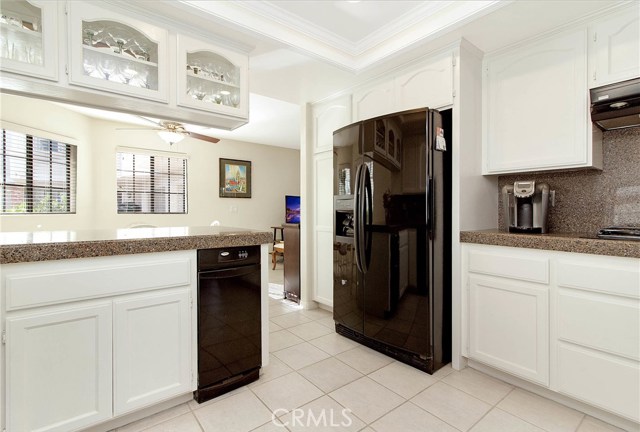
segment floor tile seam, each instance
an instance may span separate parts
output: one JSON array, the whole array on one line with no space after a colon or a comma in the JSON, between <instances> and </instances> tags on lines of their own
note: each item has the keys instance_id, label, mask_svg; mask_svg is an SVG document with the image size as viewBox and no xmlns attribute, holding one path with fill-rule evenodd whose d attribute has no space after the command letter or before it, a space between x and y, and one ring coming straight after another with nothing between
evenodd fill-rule
<instances>
[{"instance_id":1,"label":"floor tile seam","mask_svg":"<svg viewBox=\"0 0 640 432\"><path fill-rule=\"evenodd\" d=\"M168 422L173 420L179 417L187 414L191 414L195 419L201 431L201 432L205 431L203 427L200 423L197 417L190 407L189 408L189 412L183 413L169 418L163 421L150 426L135 432L144 432ZM118 429L113 430L117 432Z\"/></svg>"},{"instance_id":2,"label":"floor tile seam","mask_svg":"<svg viewBox=\"0 0 640 432\"><path fill-rule=\"evenodd\" d=\"M505 412L512 415L517 418L538 428L547 432L556 432L543 427L544 426L534 424L528 420L522 417L516 413L503 408L496 405L495 408ZM560 403L539 395L532 393L537 396L541 397L547 401L553 402L561 406L575 411L582 415L580 421L574 430L574 432L578 430L586 415L585 413L573 408L564 405ZM515 387L512 391L516 391ZM527 390L521 389L519 389L525 391Z\"/></svg>"},{"instance_id":3,"label":"floor tile seam","mask_svg":"<svg viewBox=\"0 0 640 432\"><path fill-rule=\"evenodd\" d=\"M478 401L491 407L492 408L496 406L497 405L492 405L492 404L483 400L456 387L450 384L441 381L441 383L448 386L465 394L473 398Z\"/></svg>"},{"instance_id":4,"label":"floor tile seam","mask_svg":"<svg viewBox=\"0 0 640 432\"><path fill-rule=\"evenodd\" d=\"M280 349L279 349L275 351L271 351L268 353L273 354L275 354L274 353L282 351L292 347L298 345L305 343L307 341L302 340L301 342L298 342ZM279 360L283 361L280 359L279 359Z\"/></svg>"},{"instance_id":5,"label":"floor tile seam","mask_svg":"<svg viewBox=\"0 0 640 432\"><path fill-rule=\"evenodd\" d=\"M157 423L148 426L142 429L137 430L134 432L143 432L152 428L159 425L174 419L182 415L189 413L193 414L189 405L187 401L185 403L189 409L189 411L185 413L177 414ZM164 412L181 405L176 405L175 407L167 408L167 409L151 415L135 421L142 421L154 415L157 415ZM121 428L129 425L127 424L113 430L116 431ZM135 423L134 422L128 424Z\"/></svg>"},{"instance_id":6,"label":"floor tile seam","mask_svg":"<svg viewBox=\"0 0 640 432\"><path fill-rule=\"evenodd\" d=\"M321 359L309 364L307 364L301 367L297 368L297 369L290 365L282 359L278 358L281 361L287 366L294 370L292 371L298 372L298 371L307 367L312 366L320 362L328 359L331 358L331 355L321 350L321 351L330 356ZM293 346L289 347L284 349L287 349L293 347ZM284 350L279 350L281 351L285 350L283 349Z\"/></svg>"},{"instance_id":7,"label":"floor tile seam","mask_svg":"<svg viewBox=\"0 0 640 432\"><path fill-rule=\"evenodd\" d=\"M368 373L364 373L356 369L355 368L339 358L337 356L331 356L334 358L350 368L361 374L363 376L368 376L369 373L372 373L376 371L373 371ZM341 353L337 354L339 355L345 352L349 351L350 350L346 350ZM351 349L355 349L358 347L355 347ZM359 379L362 377L358 378Z\"/></svg>"},{"instance_id":8,"label":"floor tile seam","mask_svg":"<svg viewBox=\"0 0 640 432\"><path fill-rule=\"evenodd\" d=\"M274 354L296 346L300 345L304 343L308 343L313 347L317 349L330 356L331 358L331 354L324 351L320 348L315 346L316 345L311 344L307 341L303 340L303 341L281 349L276 351L270 352L270 354ZM278 359L286 364L286 362L278 357ZM326 358L322 359L318 361L326 360ZM315 362L311 364L314 364L318 362ZM287 366L292 367L288 365L287 363ZM306 367L307 365L303 366Z\"/></svg>"},{"instance_id":9,"label":"floor tile seam","mask_svg":"<svg viewBox=\"0 0 640 432\"><path fill-rule=\"evenodd\" d=\"M266 404L258 394L253 391L253 389L248 387L248 390L252 392L252 393L258 400L267 410L267 411L271 413L271 418L270 423L272 423L274 418L274 413L275 414ZM267 423L265 423L261 425L257 427L260 427ZM276 419L277 417L277 416L275 417Z\"/></svg>"},{"instance_id":10,"label":"floor tile seam","mask_svg":"<svg viewBox=\"0 0 640 432\"><path fill-rule=\"evenodd\" d=\"M379 420L383 417L390 413L408 401L402 397L403 401L404 402L399 403L399 404L394 406L390 409L387 411L386 411L381 415L375 418L368 423L367 426L369 426L375 422Z\"/></svg>"},{"instance_id":11,"label":"floor tile seam","mask_svg":"<svg viewBox=\"0 0 640 432\"><path fill-rule=\"evenodd\" d=\"M285 413L281 414L282 415L275 417L279 420L283 417L291 413L292 413L292 411L302 407L302 406L307 405L318 400L324 396L326 396L327 395L323 393L323 394L309 401L308 401L301 405L293 408Z\"/></svg>"},{"instance_id":12,"label":"floor tile seam","mask_svg":"<svg viewBox=\"0 0 640 432\"><path fill-rule=\"evenodd\" d=\"M329 394L326 394L327 398L328 397L340 406L344 408L349 410L350 413L354 415L357 419L361 421L364 425L360 430L365 429L369 426L371 426L365 420L359 417L355 414L351 408L345 406Z\"/></svg>"},{"instance_id":13,"label":"floor tile seam","mask_svg":"<svg viewBox=\"0 0 640 432\"><path fill-rule=\"evenodd\" d=\"M575 430L575 431L579 431L580 429L580 428L584 422L587 417L586 413L583 417Z\"/></svg>"},{"instance_id":14,"label":"floor tile seam","mask_svg":"<svg viewBox=\"0 0 640 432\"><path fill-rule=\"evenodd\" d=\"M343 353L344 352L348 351L354 348L350 348L346 350L340 352L336 354L333 354L316 345L312 344L315 347L321 350L331 356L335 358L335 356ZM310 343L312 342L308 341L306 341ZM323 335L326 336L328 335ZM320 338L315 338L318 339ZM321 337L323 337L322 335ZM315 340L314 338L313 340Z\"/></svg>"},{"instance_id":15,"label":"floor tile seam","mask_svg":"<svg viewBox=\"0 0 640 432\"><path fill-rule=\"evenodd\" d=\"M435 383L431 384L426 387L422 389L412 396L408 398L398 393L394 390L388 387L383 383L378 381L372 377L370 375L376 372L377 371L374 371L369 374L365 375L367 377L376 383L395 394L407 401L416 396L430 387Z\"/></svg>"},{"instance_id":16,"label":"floor tile seam","mask_svg":"<svg viewBox=\"0 0 640 432\"><path fill-rule=\"evenodd\" d=\"M316 398L315 398L310 401L306 402L302 405L294 407L292 410L288 410L287 413L282 414L282 416L286 415L294 409L296 409L302 406L312 402L326 395L329 396L321 389L320 389L314 384L305 377L294 370L287 374L281 376L283 377L289 375L293 373L297 373L300 377L306 381L315 388L322 394ZM252 392L260 401L267 409L273 415L275 414L266 404L254 390L252 387L247 389ZM275 416L279 419L281 417Z\"/></svg>"},{"instance_id":17,"label":"floor tile seam","mask_svg":"<svg viewBox=\"0 0 640 432\"><path fill-rule=\"evenodd\" d=\"M294 332L293 334L307 342L309 342L316 339L320 338L324 336L326 336L329 334L326 334L314 337L310 339L307 339L299 335L296 335Z\"/></svg>"},{"instance_id":18,"label":"floor tile seam","mask_svg":"<svg viewBox=\"0 0 640 432\"><path fill-rule=\"evenodd\" d=\"M496 406L490 411L497 410L498 410L513 416L522 421L534 427L546 432L553 432L539 425L537 425L526 419L522 418L515 414L497 406ZM578 430L580 425L582 424L583 419L581 419L581 420L574 432Z\"/></svg>"},{"instance_id":19,"label":"floor tile seam","mask_svg":"<svg viewBox=\"0 0 640 432\"><path fill-rule=\"evenodd\" d=\"M440 420L449 426L458 431L465 432L467 432L455 426L444 419L440 417L435 413L423 408L414 402L413 401L413 400L417 395L411 399L407 401L410 402L415 405L419 408L436 418ZM469 430L471 429L467 429L467 431Z\"/></svg>"},{"instance_id":20,"label":"floor tile seam","mask_svg":"<svg viewBox=\"0 0 640 432\"><path fill-rule=\"evenodd\" d=\"M460 388L453 384L451 384L445 381L442 381L443 383L448 385L458 390L483 402L494 407L507 397L514 389L514 388L515 387L510 385L511 389L502 397L496 402L494 403L489 402L482 399L481 399L468 391L462 388ZM447 377L448 375L444 377L443 378L443 379Z\"/></svg>"},{"instance_id":21,"label":"floor tile seam","mask_svg":"<svg viewBox=\"0 0 640 432\"><path fill-rule=\"evenodd\" d=\"M443 422L457 431L458 431L465 432L463 431L457 427L449 423L443 419L439 417L434 413L433 413L422 407L417 404L410 399L409 399L405 402L411 404L415 407L428 414L434 417Z\"/></svg>"},{"instance_id":22,"label":"floor tile seam","mask_svg":"<svg viewBox=\"0 0 640 432\"><path fill-rule=\"evenodd\" d=\"M200 420L196 414L195 415L195 411L191 411L192 416L194 417L201 431L202 432L206 431L204 426L200 421Z\"/></svg>"},{"instance_id":23,"label":"floor tile seam","mask_svg":"<svg viewBox=\"0 0 640 432\"><path fill-rule=\"evenodd\" d=\"M490 413L495 409L499 409L498 408L494 406L490 406L492 407L486 412L475 422L466 430L468 431L472 431L475 426L480 422Z\"/></svg>"}]
</instances>

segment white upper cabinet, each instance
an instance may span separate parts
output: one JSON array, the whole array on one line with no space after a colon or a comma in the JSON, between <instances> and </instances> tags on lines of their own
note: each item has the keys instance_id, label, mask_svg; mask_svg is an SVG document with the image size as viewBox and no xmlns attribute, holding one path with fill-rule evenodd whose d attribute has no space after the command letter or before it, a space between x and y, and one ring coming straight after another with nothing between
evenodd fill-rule
<instances>
[{"instance_id":1,"label":"white upper cabinet","mask_svg":"<svg viewBox=\"0 0 640 432\"><path fill-rule=\"evenodd\" d=\"M68 18L69 44L69 80L71 84L168 103L168 31L108 9L104 9L87 2L69 2Z\"/></svg>"},{"instance_id":2,"label":"white upper cabinet","mask_svg":"<svg viewBox=\"0 0 640 432\"><path fill-rule=\"evenodd\" d=\"M316 104L312 106L313 126L313 145L314 153L332 150L333 146L333 132L347 125L351 122L351 95L345 95L329 101Z\"/></svg>"},{"instance_id":3,"label":"white upper cabinet","mask_svg":"<svg viewBox=\"0 0 640 432\"><path fill-rule=\"evenodd\" d=\"M57 2L45 1L3 0L0 4L0 66L2 70L29 76L57 81L58 77L58 37Z\"/></svg>"},{"instance_id":4,"label":"white upper cabinet","mask_svg":"<svg viewBox=\"0 0 640 432\"><path fill-rule=\"evenodd\" d=\"M589 116L589 105L587 83L587 35L586 29L551 37L486 58L483 88L483 174L491 174L585 167L602 167L601 148L592 137L592 126Z\"/></svg>"},{"instance_id":5,"label":"white upper cabinet","mask_svg":"<svg viewBox=\"0 0 640 432\"><path fill-rule=\"evenodd\" d=\"M353 97L353 117L356 121L368 119L380 116L389 113L395 112L394 98L394 85L393 81L389 81L354 92Z\"/></svg>"},{"instance_id":6,"label":"white upper cabinet","mask_svg":"<svg viewBox=\"0 0 640 432\"><path fill-rule=\"evenodd\" d=\"M179 105L192 108L246 118L248 117L248 59L246 55L235 52L183 35L178 35L177 49L178 53L177 62L177 100Z\"/></svg>"},{"instance_id":7,"label":"white upper cabinet","mask_svg":"<svg viewBox=\"0 0 640 432\"><path fill-rule=\"evenodd\" d=\"M640 76L640 2L632 2L630 7L596 21L589 29L589 88L596 87L633 78Z\"/></svg>"},{"instance_id":8,"label":"white upper cabinet","mask_svg":"<svg viewBox=\"0 0 640 432\"><path fill-rule=\"evenodd\" d=\"M447 51L438 55L431 57L424 62L410 67L400 72L388 81L371 85L354 92L353 97L353 117L355 121L368 119L395 112L427 107L432 108L441 108L453 104L453 55L451 51Z\"/></svg>"},{"instance_id":9,"label":"white upper cabinet","mask_svg":"<svg viewBox=\"0 0 640 432\"><path fill-rule=\"evenodd\" d=\"M397 111L409 110L410 109L427 107L432 108L437 108L449 105L453 103L453 56L449 51L445 53L430 59L427 63L416 69L401 75L395 78L396 98Z\"/></svg>"}]
</instances>

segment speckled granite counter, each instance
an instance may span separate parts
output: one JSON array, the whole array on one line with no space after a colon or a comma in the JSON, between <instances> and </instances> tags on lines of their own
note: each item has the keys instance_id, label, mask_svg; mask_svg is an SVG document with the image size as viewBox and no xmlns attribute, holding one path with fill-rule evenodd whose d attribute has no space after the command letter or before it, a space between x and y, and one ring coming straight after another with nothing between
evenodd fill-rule
<instances>
[{"instance_id":1,"label":"speckled granite counter","mask_svg":"<svg viewBox=\"0 0 640 432\"><path fill-rule=\"evenodd\" d=\"M640 241L607 240L576 234L516 234L495 230L482 230L480 231L464 231L460 233L460 242L502 246L548 250L613 256L640 258Z\"/></svg>"},{"instance_id":2,"label":"speckled granite counter","mask_svg":"<svg viewBox=\"0 0 640 432\"><path fill-rule=\"evenodd\" d=\"M108 230L11 232L0 233L0 264L94 257L131 254L224 247L257 245L271 242L273 238L272 232L266 232L216 226L214 227L179 227L139 228Z\"/></svg>"}]
</instances>

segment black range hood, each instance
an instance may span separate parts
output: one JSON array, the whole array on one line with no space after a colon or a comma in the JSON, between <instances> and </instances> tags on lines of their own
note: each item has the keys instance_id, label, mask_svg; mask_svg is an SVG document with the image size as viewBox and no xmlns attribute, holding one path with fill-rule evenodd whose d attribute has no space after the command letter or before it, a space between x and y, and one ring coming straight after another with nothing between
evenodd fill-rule
<instances>
[{"instance_id":1,"label":"black range hood","mask_svg":"<svg viewBox=\"0 0 640 432\"><path fill-rule=\"evenodd\" d=\"M625 81L592 89L590 90L591 102L591 114L592 122L598 126L601 130L609 130L640 126L640 78L637 78Z\"/></svg>"}]
</instances>

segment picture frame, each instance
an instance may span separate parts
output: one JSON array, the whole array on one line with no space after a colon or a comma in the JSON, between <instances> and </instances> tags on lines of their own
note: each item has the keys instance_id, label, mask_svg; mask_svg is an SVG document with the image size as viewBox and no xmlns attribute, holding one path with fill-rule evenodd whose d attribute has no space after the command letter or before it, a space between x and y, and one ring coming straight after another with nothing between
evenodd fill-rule
<instances>
[{"instance_id":1,"label":"picture frame","mask_svg":"<svg viewBox=\"0 0 640 432\"><path fill-rule=\"evenodd\" d=\"M228 198L251 198L251 161L219 158L219 197Z\"/></svg>"}]
</instances>

